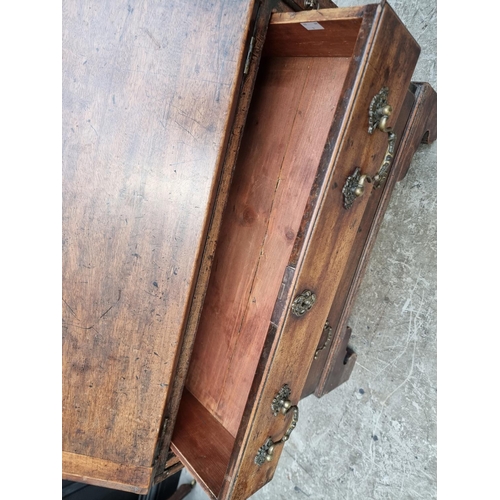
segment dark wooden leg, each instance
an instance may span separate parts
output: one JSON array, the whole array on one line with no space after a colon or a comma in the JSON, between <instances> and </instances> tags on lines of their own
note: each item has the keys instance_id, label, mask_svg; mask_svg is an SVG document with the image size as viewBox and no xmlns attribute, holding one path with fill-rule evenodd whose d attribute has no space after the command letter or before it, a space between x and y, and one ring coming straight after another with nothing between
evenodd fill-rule
<instances>
[{"instance_id":1,"label":"dark wooden leg","mask_svg":"<svg viewBox=\"0 0 500 500\"><path fill-rule=\"evenodd\" d=\"M414 154L421 143L429 144L435 141L437 137L437 95L434 89L427 83L418 83L412 82L416 99L415 105L409 118L405 132L399 147L400 154L397 160L400 165L400 172L398 181L403 179L406 175L412 160Z\"/></svg>"},{"instance_id":2,"label":"dark wooden leg","mask_svg":"<svg viewBox=\"0 0 500 500\"><path fill-rule=\"evenodd\" d=\"M358 355L348 345L352 332L351 328L347 326L343 335L340 340L338 351L339 355L334 358L331 366L329 369L329 378L335 381L335 387L337 387L349 379L355 364Z\"/></svg>"}]
</instances>

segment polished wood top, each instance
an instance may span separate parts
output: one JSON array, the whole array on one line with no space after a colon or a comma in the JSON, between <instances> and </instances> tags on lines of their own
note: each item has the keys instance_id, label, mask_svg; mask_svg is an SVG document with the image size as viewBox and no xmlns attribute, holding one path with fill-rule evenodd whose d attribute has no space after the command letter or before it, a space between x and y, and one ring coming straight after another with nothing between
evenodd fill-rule
<instances>
[{"instance_id":1,"label":"polished wood top","mask_svg":"<svg viewBox=\"0 0 500 500\"><path fill-rule=\"evenodd\" d=\"M63 448L65 452L138 467L151 467L187 316L218 183L225 147L245 61L248 30L253 8L253 0L141 2L64 1L63 7Z\"/></svg>"}]
</instances>

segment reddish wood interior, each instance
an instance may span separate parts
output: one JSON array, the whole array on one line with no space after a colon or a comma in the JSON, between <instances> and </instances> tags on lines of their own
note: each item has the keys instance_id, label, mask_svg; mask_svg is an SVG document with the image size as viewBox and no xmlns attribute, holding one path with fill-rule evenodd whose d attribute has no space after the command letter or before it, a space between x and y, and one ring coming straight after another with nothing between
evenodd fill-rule
<instances>
[{"instance_id":1,"label":"reddish wood interior","mask_svg":"<svg viewBox=\"0 0 500 500\"><path fill-rule=\"evenodd\" d=\"M350 63L351 57L267 57L262 60L240 150L215 256L208 290L199 326L186 384L172 441L174 451L214 498L220 491L268 329L275 302L302 218Z\"/></svg>"}]
</instances>

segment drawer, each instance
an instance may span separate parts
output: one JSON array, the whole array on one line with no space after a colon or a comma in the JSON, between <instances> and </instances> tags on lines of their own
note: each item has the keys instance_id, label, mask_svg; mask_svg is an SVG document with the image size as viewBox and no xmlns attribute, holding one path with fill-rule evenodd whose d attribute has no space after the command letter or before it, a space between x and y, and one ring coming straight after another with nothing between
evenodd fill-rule
<instances>
[{"instance_id":1,"label":"drawer","mask_svg":"<svg viewBox=\"0 0 500 500\"><path fill-rule=\"evenodd\" d=\"M216 250L212 270L171 445L176 455L214 498L246 498L271 480L284 443L300 420L298 405L320 337L345 269L373 187L368 184L362 197L346 200L346 181L357 169L373 178L387 159L391 134L378 130L368 133L370 108L382 89L388 89L387 99L393 110L389 122L394 124L402 107L420 49L388 5L326 10L272 16Z\"/></svg>"},{"instance_id":2,"label":"drawer","mask_svg":"<svg viewBox=\"0 0 500 500\"><path fill-rule=\"evenodd\" d=\"M323 7L330 2L276 1L256 2L234 1L230 10L198 2L188 14L184 2L139 8L87 1L89 10L67 4L64 15L78 21L67 25L76 42L66 52L72 70L65 72L64 119L68 133L64 145L63 260L63 478L140 493L185 465L214 499L245 499L271 480L285 443L300 419L297 403L307 387L318 383L318 369L312 384L308 381L326 320L355 264L352 255L362 224L374 217L370 207L383 190L385 175L390 175L393 138L391 130L402 111L420 48L388 4L294 12L305 7Z\"/></svg>"}]
</instances>

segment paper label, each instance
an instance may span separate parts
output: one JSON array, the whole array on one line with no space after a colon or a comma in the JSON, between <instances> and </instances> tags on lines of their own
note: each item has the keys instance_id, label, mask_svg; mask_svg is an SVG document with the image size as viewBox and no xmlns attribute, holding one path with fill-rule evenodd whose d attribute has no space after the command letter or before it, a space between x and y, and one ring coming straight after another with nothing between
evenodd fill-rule
<instances>
[{"instance_id":1,"label":"paper label","mask_svg":"<svg viewBox=\"0 0 500 500\"><path fill-rule=\"evenodd\" d=\"M317 22L303 22L305 23L300 23L302 26L308 30L323 30L324 28L322 25Z\"/></svg>"}]
</instances>

